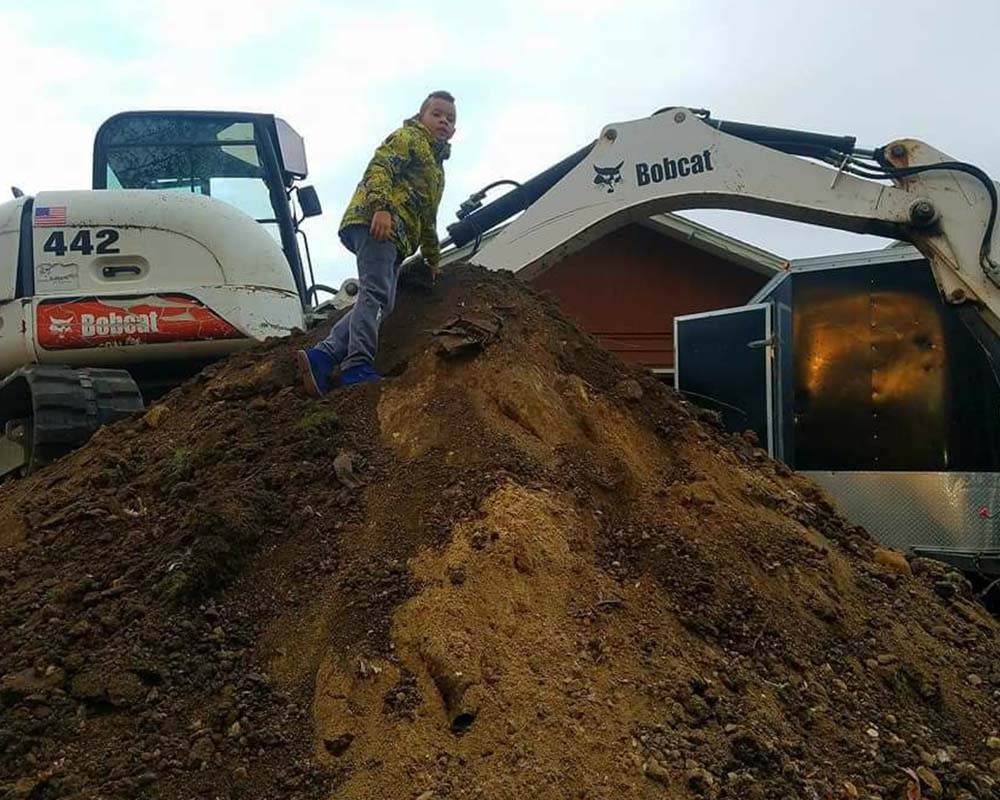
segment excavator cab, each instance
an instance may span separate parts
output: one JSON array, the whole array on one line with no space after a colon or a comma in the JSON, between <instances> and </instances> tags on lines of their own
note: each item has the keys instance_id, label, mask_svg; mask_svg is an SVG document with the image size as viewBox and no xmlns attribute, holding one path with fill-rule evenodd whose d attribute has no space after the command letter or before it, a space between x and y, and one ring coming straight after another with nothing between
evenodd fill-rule
<instances>
[{"instance_id":1,"label":"excavator cab","mask_svg":"<svg viewBox=\"0 0 1000 800\"><path fill-rule=\"evenodd\" d=\"M305 235L300 229L301 220L322 213L314 188L296 185L308 175L304 140L286 121L272 115L234 112L201 111L141 111L116 114L101 126L95 138L93 165L93 189L139 189L200 194L226 202L254 218L282 247L304 308L309 303L311 284L307 284L305 266L312 272ZM306 244L305 264L299 246L300 236Z\"/></svg>"}]
</instances>

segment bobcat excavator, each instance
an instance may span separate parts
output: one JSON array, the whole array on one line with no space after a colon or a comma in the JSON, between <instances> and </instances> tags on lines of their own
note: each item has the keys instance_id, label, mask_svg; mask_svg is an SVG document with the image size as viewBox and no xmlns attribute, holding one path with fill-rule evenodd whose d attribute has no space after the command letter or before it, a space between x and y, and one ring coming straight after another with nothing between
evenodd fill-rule
<instances>
[{"instance_id":1,"label":"bobcat excavator","mask_svg":"<svg viewBox=\"0 0 1000 800\"><path fill-rule=\"evenodd\" d=\"M173 383L205 362L255 340L301 327L312 289L306 287L290 200L295 180L306 175L301 139L279 119L250 115L125 114L108 121L97 136L94 192L48 192L0 205L0 374L11 373L0 385L0 473L34 469L83 442L99 425L142 408L142 394ZM855 138L725 122L701 110L677 107L637 120L606 125L597 140L488 205L481 205L489 186L466 201L449 233L455 246L476 242L473 264L530 273L623 225L661 212L692 208L728 208L909 241L925 253L945 301L957 305L993 361L1000 358L1000 253L993 236L997 213L997 185L981 170L915 140L902 139L873 150L857 148ZM519 212L524 212L479 250L483 235ZM304 216L312 213L316 199L298 189Z\"/></svg>"},{"instance_id":2,"label":"bobcat excavator","mask_svg":"<svg viewBox=\"0 0 1000 800\"><path fill-rule=\"evenodd\" d=\"M322 212L314 190L296 184L308 174L303 140L285 121L269 115L220 112L133 112L116 115L103 124L94 140L93 191L50 191L30 198L15 188L15 199L0 205L0 475L35 470L86 441L102 424L127 416L211 361L262 339L305 328L320 290L334 291L307 281L308 243L299 223Z\"/></svg>"}]
</instances>

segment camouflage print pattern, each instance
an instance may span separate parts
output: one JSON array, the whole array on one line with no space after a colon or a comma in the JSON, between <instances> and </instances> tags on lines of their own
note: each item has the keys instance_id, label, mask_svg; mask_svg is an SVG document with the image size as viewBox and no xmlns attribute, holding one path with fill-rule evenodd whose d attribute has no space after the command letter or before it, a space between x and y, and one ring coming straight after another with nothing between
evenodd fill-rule
<instances>
[{"instance_id":1,"label":"camouflage print pattern","mask_svg":"<svg viewBox=\"0 0 1000 800\"><path fill-rule=\"evenodd\" d=\"M374 212L382 210L389 211L393 218L392 239L401 258L406 258L420 248L423 258L434 267L440 262L440 247L436 230L436 217L444 186L443 162L450 154L450 146L446 143L437 142L426 128L415 119L410 119L401 127L388 136L377 149L353 195L340 227L341 231L352 225L370 226Z\"/></svg>"}]
</instances>

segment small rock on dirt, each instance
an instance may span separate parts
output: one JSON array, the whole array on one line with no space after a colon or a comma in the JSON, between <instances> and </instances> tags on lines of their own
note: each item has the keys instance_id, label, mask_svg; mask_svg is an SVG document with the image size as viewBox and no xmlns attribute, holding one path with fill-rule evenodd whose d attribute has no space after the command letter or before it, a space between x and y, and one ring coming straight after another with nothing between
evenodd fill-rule
<instances>
[{"instance_id":1,"label":"small rock on dirt","mask_svg":"<svg viewBox=\"0 0 1000 800\"><path fill-rule=\"evenodd\" d=\"M196 740L190 751L190 756L193 761L206 762L210 760L214 754L215 750L215 746L210 736L204 736Z\"/></svg>"},{"instance_id":2,"label":"small rock on dirt","mask_svg":"<svg viewBox=\"0 0 1000 800\"><path fill-rule=\"evenodd\" d=\"M355 474L354 469L353 458L351 454L345 451L341 451L336 457L334 461L334 467L335 473L339 481L346 487L350 489L358 488L360 484Z\"/></svg>"},{"instance_id":3,"label":"small rock on dirt","mask_svg":"<svg viewBox=\"0 0 1000 800\"><path fill-rule=\"evenodd\" d=\"M650 779L664 786L670 786L670 773L654 758L650 758L643 767L643 773Z\"/></svg>"},{"instance_id":4,"label":"small rock on dirt","mask_svg":"<svg viewBox=\"0 0 1000 800\"><path fill-rule=\"evenodd\" d=\"M86 701L95 701L103 699L106 695L107 686L105 676L98 671L88 671L76 675L70 683L70 693L75 699Z\"/></svg>"},{"instance_id":5,"label":"small rock on dirt","mask_svg":"<svg viewBox=\"0 0 1000 800\"><path fill-rule=\"evenodd\" d=\"M159 428L170 412L170 406L162 404L156 405L149 409L143 417L143 422L148 428L153 429Z\"/></svg>"},{"instance_id":6,"label":"small rock on dirt","mask_svg":"<svg viewBox=\"0 0 1000 800\"><path fill-rule=\"evenodd\" d=\"M38 675L34 669L30 668L19 672L7 674L0 678L0 695L6 695L14 697L23 697L39 693L58 686L66 676L61 669L45 675Z\"/></svg>"},{"instance_id":7,"label":"small rock on dirt","mask_svg":"<svg viewBox=\"0 0 1000 800\"><path fill-rule=\"evenodd\" d=\"M336 757L342 756L348 749L355 738L352 733L346 732L337 736L324 739L324 745L327 751L332 755Z\"/></svg>"},{"instance_id":8,"label":"small rock on dirt","mask_svg":"<svg viewBox=\"0 0 1000 800\"><path fill-rule=\"evenodd\" d=\"M145 688L137 676L129 672L116 672L107 677L106 688L108 697L111 703L118 707L128 707L139 703L146 695Z\"/></svg>"},{"instance_id":9,"label":"small rock on dirt","mask_svg":"<svg viewBox=\"0 0 1000 800\"><path fill-rule=\"evenodd\" d=\"M953 598L958 593L958 589L953 583L946 581L937 581L934 585L934 591L942 598L947 600Z\"/></svg>"},{"instance_id":10,"label":"small rock on dirt","mask_svg":"<svg viewBox=\"0 0 1000 800\"><path fill-rule=\"evenodd\" d=\"M921 766L915 771L928 796L932 798L940 797L943 790L942 784L934 772L926 766Z\"/></svg>"},{"instance_id":11,"label":"small rock on dirt","mask_svg":"<svg viewBox=\"0 0 1000 800\"><path fill-rule=\"evenodd\" d=\"M703 795L708 793L715 783L714 778L711 773L701 768L696 768L688 771L686 778L688 787L697 794Z\"/></svg>"},{"instance_id":12,"label":"small rock on dirt","mask_svg":"<svg viewBox=\"0 0 1000 800\"><path fill-rule=\"evenodd\" d=\"M626 400L636 402L642 399L644 393L642 387L636 379L626 379L619 382L615 388L615 391L618 396Z\"/></svg>"},{"instance_id":13,"label":"small rock on dirt","mask_svg":"<svg viewBox=\"0 0 1000 800\"><path fill-rule=\"evenodd\" d=\"M873 558L875 562L887 567L898 574L908 576L912 576L912 569L909 563L903 554L897 551L886 548L878 548L874 551Z\"/></svg>"}]
</instances>

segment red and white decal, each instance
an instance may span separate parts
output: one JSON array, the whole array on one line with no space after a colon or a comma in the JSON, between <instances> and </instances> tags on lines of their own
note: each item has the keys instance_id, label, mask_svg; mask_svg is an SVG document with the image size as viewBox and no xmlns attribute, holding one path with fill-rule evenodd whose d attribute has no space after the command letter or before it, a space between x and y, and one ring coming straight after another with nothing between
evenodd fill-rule
<instances>
[{"instance_id":1,"label":"red and white decal","mask_svg":"<svg viewBox=\"0 0 1000 800\"><path fill-rule=\"evenodd\" d=\"M151 295L142 297L109 299L90 298L43 302L37 308L37 334L39 345L50 350L244 338L238 330L194 298L181 295Z\"/></svg>"}]
</instances>

